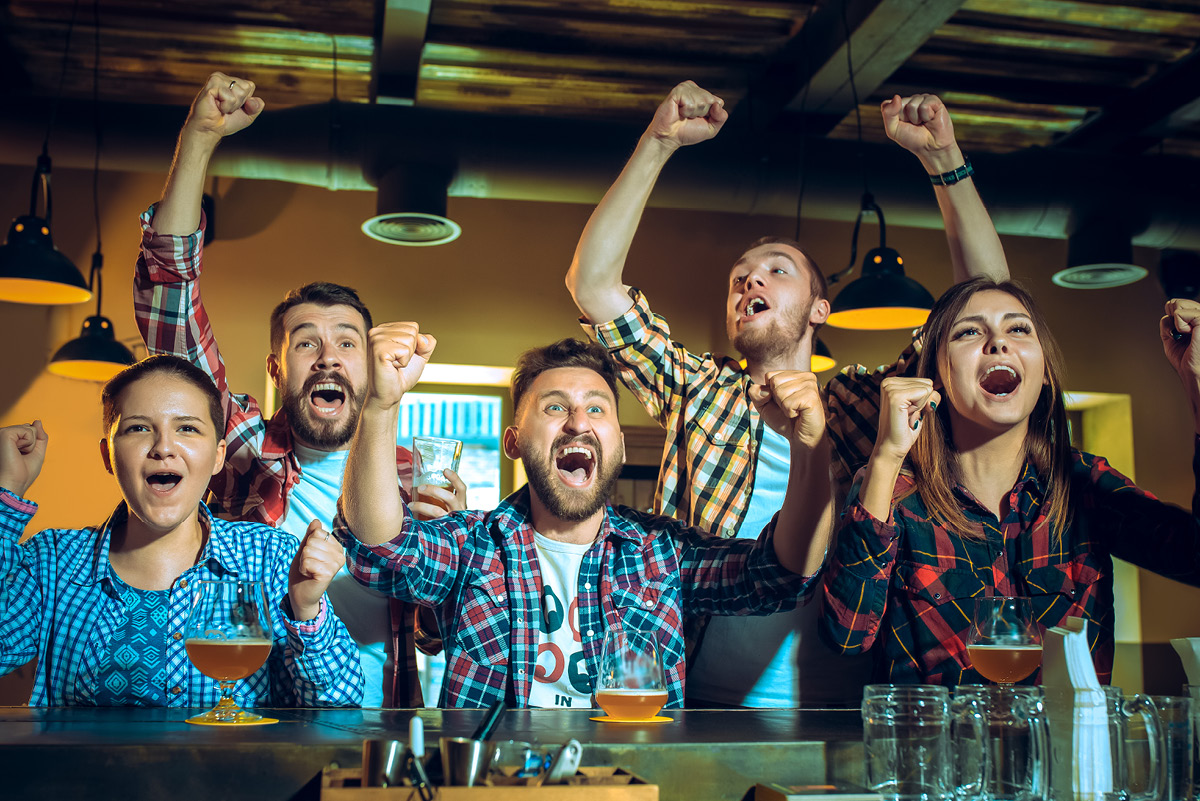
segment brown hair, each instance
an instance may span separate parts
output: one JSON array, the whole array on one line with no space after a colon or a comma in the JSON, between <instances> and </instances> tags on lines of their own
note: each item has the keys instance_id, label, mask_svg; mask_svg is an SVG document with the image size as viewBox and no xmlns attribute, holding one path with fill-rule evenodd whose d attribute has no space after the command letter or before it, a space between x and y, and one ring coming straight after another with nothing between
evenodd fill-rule
<instances>
[{"instance_id":1,"label":"brown hair","mask_svg":"<svg viewBox=\"0 0 1200 801\"><path fill-rule=\"evenodd\" d=\"M544 347L527 350L519 357L511 381L511 391L514 413L519 410L521 401L528 388L541 373L557 368L576 367L594 370L603 378L612 392L615 405L618 401L617 378L616 368L607 350L601 345L572 338L567 338Z\"/></svg>"},{"instance_id":2,"label":"brown hair","mask_svg":"<svg viewBox=\"0 0 1200 801\"><path fill-rule=\"evenodd\" d=\"M936 302L924 327L922 348L917 367L917 376L937 380L939 356L945 346L954 323L971 297L981 291L995 290L1009 294L1022 304L1030 316L1043 351L1047 383L1043 385L1036 406L1030 415L1024 453L1048 487L1041 511L1060 532L1070 522L1069 473L1072 460L1066 410L1062 392L1064 372L1062 354L1050 331L1045 318L1030 294L1011 281L998 282L988 278L975 278L952 287ZM952 491L958 480L957 457L950 427L948 403L944 403L935 414L925 416L925 426L908 457L916 483L907 494L919 493L931 518L940 522L949 530L967 538L977 538Z\"/></svg>"},{"instance_id":3,"label":"brown hair","mask_svg":"<svg viewBox=\"0 0 1200 801\"><path fill-rule=\"evenodd\" d=\"M161 374L180 379L198 388L204 395L207 403L209 415L214 425L217 440L223 439L225 432L225 418L221 396L210 376L201 369L185 359L170 354L160 354L151 356L123 369L104 385L101 395L103 429L106 437L117 418L117 404L123 391L131 385L151 375Z\"/></svg>"},{"instance_id":4,"label":"brown hair","mask_svg":"<svg viewBox=\"0 0 1200 801\"><path fill-rule=\"evenodd\" d=\"M360 313L364 322L364 333L373 327L371 314L354 289L342 285L326 282L314 282L292 289L273 310L270 316L270 344L272 353L278 354L284 343L283 317L288 310L298 305L309 303L324 307L343 305L351 307Z\"/></svg>"}]
</instances>

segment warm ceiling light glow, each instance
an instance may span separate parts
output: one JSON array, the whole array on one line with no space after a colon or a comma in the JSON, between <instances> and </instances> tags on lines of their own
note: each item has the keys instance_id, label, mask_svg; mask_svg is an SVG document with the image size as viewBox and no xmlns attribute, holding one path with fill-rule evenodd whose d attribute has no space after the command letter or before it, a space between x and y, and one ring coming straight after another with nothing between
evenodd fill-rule
<instances>
[{"instance_id":1,"label":"warm ceiling light glow","mask_svg":"<svg viewBox=\"0 0 1200 801\"><path fill-rule=\"evenodd\" d=\"M827 322L834 327L864 330L884 330L917 328L925 323L930 312L930 308L902 307L869 307L853 309L832 313Z\"/></svg>"}]
</instances>

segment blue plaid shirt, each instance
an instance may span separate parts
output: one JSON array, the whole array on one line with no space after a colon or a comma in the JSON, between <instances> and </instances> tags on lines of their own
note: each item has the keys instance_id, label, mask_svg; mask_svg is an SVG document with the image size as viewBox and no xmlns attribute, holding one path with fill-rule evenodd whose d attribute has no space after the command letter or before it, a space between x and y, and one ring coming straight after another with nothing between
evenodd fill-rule
<instances>
[{"instance_id":1,"label":"blue plaid shirt","mask_svg":"<svg viewBox=\"0 0 1200 801\"><path fill-rule=\"evenodd\" d=\"M37 509L35 504L0 488L0 675L15 669L36 657L40 659L30 704L37 706L96 706L102 669L108 663L115 634L124 624L126 609L114 584L109 559L110 531L129 514L123 502L103 526L79 530L47 529L18 545L20 536ZM289 567L299 545L293 536L258 523L233 523L213 518L201 504L201 517L210 532L198 562L176 580L169 592L165 674L166 704L172 707L210 707L220 698L219 683L195 670L186 654L183 633L197 581L230 578L263 581L271 610L274 646L265 667L235 685L233 696L240 705L269 707L354 706L362 702L363 680L356 646L324 597L315 620L299 624L284 613L282 605L287 596Z\"/></svg>"},{"instance_id":2,"label":"blue plaid shirt","mask_svg":"<svg viewBox=\"0 0 1200 801\"><path fill-rule=\"evenodd\" d=\"M417 522L406 512L397 537L376 547L359 543L339 513L333 533L348 550L351 573L369 588L435 608L448 659L439 706L485 707L502 698L521 707L527 706L536 664L542 584L526 487L510 496L491 512L460 512L433 521ZM674 519L609 505L598 538L582 559L577 585L580 634L589 677L595 679L605 628L618 624L654 637L660 648L667 680L668 707L682 707L684 684L683 614L763 615L789 609L815 586L813 579L795 575L780 565L773 550L774 519L757 539L721 539Z\"/></svg>"}]
</instances>

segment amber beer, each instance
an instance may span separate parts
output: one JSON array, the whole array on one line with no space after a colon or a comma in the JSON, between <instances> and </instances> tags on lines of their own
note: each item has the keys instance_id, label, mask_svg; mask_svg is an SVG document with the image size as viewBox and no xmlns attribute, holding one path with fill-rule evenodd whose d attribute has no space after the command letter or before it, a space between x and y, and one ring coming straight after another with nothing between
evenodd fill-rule
<instances>
[{"instance_id":1,"label":"amber beer","mask_svg":"<svg viewBox=\"0 0 1200 801\"><path fill-rule=\"evenodd\" d=\"M654 717L667 702L667 690L645 689L601 689L596 694L596 701L610 718L626 720L647 720Z\"/></svg>"},{"instance_id":2,"label":"amber beer","mask_svg":"<svg viewBox=\"0 0 1200 801\"><path fill-rule=\"evenodd\" d=\"M430 481L426 480L414 488L414 501L418 501L431 504L443 509L447 512L451 510L443 501L421 492L422 488L429 486L434 486L449 490L453 489L451 484L442 477L440 481ZM427 515L413 512L417 520L428 520L432 518Z\"/></svg>"},{"instance_id":3,"label":"amber beer","mask_svg":"<svg viewBox=\"0 0 1200 801\"><path fill-rule=\"evenodd\" d=\"M201 673L217 681L236 681L250 676L262 666L270 654L272 642L266 639L260 640L247 639L227 640L189 639L184 642L189 659Z\"/></svg>"},{"instance_id":4,"label":"amber beer","mask_svg":"<svg viewBox=\"0 0 1200 801\"><path fill-rule=\"evenodd\" d=\"M1031 675L1042 662L1042 644L1027 644L1018 646L1000 645L968 645L968 655L975 670L989 680L1005 684L1017 682Z\"/></svg>"}]
</instances>

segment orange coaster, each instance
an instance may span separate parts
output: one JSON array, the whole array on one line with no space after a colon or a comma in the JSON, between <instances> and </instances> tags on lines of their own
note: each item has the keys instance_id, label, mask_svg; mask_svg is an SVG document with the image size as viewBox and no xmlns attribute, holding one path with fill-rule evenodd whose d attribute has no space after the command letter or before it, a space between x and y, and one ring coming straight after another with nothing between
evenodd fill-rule
<instances>
[{"instance_id":1,"label":"orange coaster","mask_svg":"<svg viewBox=\"0 0 1200 801\"><path fill-rule=\"evenodd\" d=\"M627 724L636 724L659 723L668 722L673 720L672 718L659 715L646 719L627 719L604 716L591 717L590 720L601 722Z\"/></svg>"},{"instance_id":2,"label":"orange coaster","mask_svg":"<svg viewBox=\"0 0 1200 801\"><path fill-rule=\"evenodd\" d=\"M218 726L253 726L268 725L278 723L279 719L264 717L260 719L251 721L215 721L203 720L196 718L188 718L185 722L195 725Z\"/></svg>"}]
</instances>

